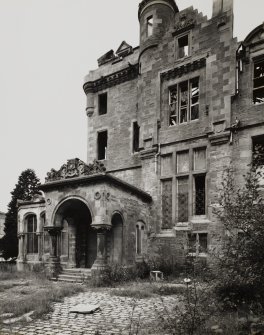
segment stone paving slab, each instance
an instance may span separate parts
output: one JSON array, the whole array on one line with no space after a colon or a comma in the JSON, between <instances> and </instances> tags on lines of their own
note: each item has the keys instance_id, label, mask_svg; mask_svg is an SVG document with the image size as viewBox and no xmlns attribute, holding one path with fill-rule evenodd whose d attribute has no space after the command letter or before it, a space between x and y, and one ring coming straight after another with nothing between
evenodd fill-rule
<instances>
[{"instance_id":1,"label":"stone paving slab","mask_svg":"<svg viewBox=\"0 0 264 335\"><path fill-rule=\"evenodd\" d=\"M29 324L23 326L3 327L0 330L0 335L37 335L35 334L47 335L124 335L133 334L132 329L153 327L156 321L158 325L158 315L164 312L165 305L168 310L173 308L177 302L177 296L155 297L144 299L137 299L126 297L110 296L111 289L104 289L99 291L86 290L87 291L71 297L66 297L62 303L54 303L54 311L48 314L42 319L35 320ZM70 313L70 310L74 305L85 304L100 305L100 310L96 311L92 314L84 314Z\"/></svg>"}]
</instances>

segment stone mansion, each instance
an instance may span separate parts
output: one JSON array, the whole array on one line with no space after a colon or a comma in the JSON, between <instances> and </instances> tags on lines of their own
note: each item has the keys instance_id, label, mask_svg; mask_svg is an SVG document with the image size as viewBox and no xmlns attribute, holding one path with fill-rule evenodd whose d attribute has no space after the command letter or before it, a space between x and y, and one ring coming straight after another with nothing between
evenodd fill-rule
<instances>
[{"instance_id":1,"label":"stone mansion","mask_svg":"<svg viewBox=\"0 0 264 335\"><path fill-rule=\"evenodd\" d=\"M86 110L88 139L87 148L87 163L77 159L70 159L57 170L51 169L41 187L42 195L36 195L31 201L18 203L18 229L19 247L18 266L22 268L27 264L45 263L54 273L60 269L74 268L101 269L107 264L117 263L129 266L143 260L153 242L170 249L176 260L181 261L188 252L205 259L210 249L218 245L224 233L223 227L214 213L214 208L218 206L223 171L231 165L238 181L249 166L256 144L264 145L264 24L260 25L250 32L244 41L238 42L233 36L233 0L212 0L213 12L210 20L192 7L179 10L174 0L144 0L139 4L138 15L140 30L139 47L133 47L123 41L116 51L110 50L98 59L98 68L87 75L83 87L87 100Z\"/></svg>"}]
</instances>

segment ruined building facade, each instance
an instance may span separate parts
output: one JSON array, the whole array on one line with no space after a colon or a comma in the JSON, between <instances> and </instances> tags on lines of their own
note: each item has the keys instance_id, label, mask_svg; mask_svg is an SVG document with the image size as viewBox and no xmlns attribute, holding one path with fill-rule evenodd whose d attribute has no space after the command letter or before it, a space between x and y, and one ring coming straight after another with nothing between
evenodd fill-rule
<instances>
[{"instance_id":1,"label":"ruined building facade","mask_svg":"<svg viewBox=\"0 0 264 335\"><path fill-rule=\"evenodd\" d=\"M87 163L74 159L70 160L58 170L51 170L42 186L43 196L37 196L29 202L19 204L18 236L19 240L19 265L43 262L53 268L84 268L99 269L110 263L129 265L142 261L154 245L160 247L165 246L178 262L190 253L204 259L208 258L208 251L220 243L224 233L223 227L214 212L219 203L219 194L223 171L232 165L238 178L244 173L257 143L263 143L264 129L264 28L262 24L253 30L241 44L233 36L233 0L213 0L213 17L209 19L191 7L180 11L174 0L143 0L139 6L140 42L139 47L133 48L124 41L116 52L110 51L98 59L98 68L85 76L84 91L87 97Z\"/></svg>"}]
</instances>

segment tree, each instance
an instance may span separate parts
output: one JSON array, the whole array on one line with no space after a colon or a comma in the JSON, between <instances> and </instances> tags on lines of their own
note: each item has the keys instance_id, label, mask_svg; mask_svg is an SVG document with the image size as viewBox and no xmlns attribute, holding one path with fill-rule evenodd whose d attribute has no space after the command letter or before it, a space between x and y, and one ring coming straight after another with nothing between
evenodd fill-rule
<instances>
[{"instance_id":1,"label":"tree","mask_svg":"<svg viewBox=\"0 0 264 335\"><path fill-rule=\"evenodd\" d=\"M31 199L33 195L37 193L40 185L40 181L32 169L28 169L23 171L19 177L18 182L15 187L11 193L12 197L10 202L8 205L8 209L5 220L4 227L5 236L0 240L1 244L1 248L3 252L3 257L6 259L12 257L16 257L18 254L17 226L17 200L21 200L26 201Z\"/></svg>"},{"instance_id":2,"label":"tree","mask_svg":"<svg viewBox=\"0 0 264 335\"><path fill-rule=\"evenodd\" d=\"M219 279L218 292L220 296L233 304L239 305L243 302L250 302L263 301L264 295L264 225L264 203L262 197L263 189L260 182L263 178L263 147L257 147L253 155L253 161L248 172L244 178L245 182L241 188L237 187L234 178L234 173L230 170L226 171L223 183L223 189L221 199L221 209L218 214L226 230L227 234L220 256L219 269Z\"/></svg>"}]
</instances>

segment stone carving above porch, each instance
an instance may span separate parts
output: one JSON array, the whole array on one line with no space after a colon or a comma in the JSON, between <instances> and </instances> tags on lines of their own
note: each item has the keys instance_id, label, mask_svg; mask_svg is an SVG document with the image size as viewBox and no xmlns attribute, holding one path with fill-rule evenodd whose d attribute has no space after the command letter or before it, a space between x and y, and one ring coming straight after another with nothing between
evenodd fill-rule
<instances>
[{"instance_id":1,"label":"stone carving above porch","mask_svg":"<svg viewBox=\"0 0 264 335\"><path fill-rule=\"evenodd\" d=\"M68 160L66 164L63 164L59 170L51 169L51 171L47 173L47 177L45 179L45 183L50 182L78 177L92 175L100 173L105 173L106 169L103 163L100 162L96 160L91 164L86 164L81 160L77 158L73 159Z\"/></svg>"}]
</instances>

